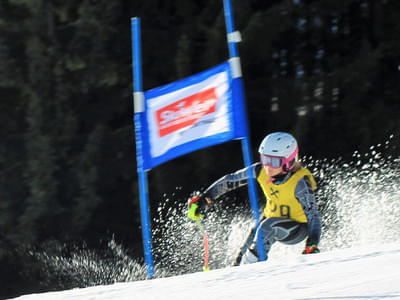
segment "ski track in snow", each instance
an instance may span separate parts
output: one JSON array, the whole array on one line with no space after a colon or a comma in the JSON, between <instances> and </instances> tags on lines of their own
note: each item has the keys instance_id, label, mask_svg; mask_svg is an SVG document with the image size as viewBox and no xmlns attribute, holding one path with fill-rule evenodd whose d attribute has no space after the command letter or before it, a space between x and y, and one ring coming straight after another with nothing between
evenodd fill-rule
<instances>
[{"instance_id":1,"label":"ski track in snow","mask_svg":"<svg viewBox=\"0 0 400 300\"><path fill-rule=\"evenodd\" d=\"M252 299L294 299L298 300L327 299L400 299L400 242L372 247L360 247L338 250L312 255L273 259L251 265L227 268L157 279L120 283L107 286L100 286L56 292L27 295L14 298L20 300L119 300L144 299L148 300L159 299Z\"/></svg>"}]
</instances>

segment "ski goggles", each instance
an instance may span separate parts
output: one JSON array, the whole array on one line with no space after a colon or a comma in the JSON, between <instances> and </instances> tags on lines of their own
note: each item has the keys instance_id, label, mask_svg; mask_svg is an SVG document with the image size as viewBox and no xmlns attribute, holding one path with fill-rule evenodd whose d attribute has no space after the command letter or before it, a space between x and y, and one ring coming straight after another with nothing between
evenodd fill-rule
<instances>
[{"instance_id":1,"label":"ski goggles","mask_svg":"<svg viewBox=\"0 0 400 300\"><path fill-rule=\"evenodd\" d=\"M260 154L260 160L263 166L269 166L276 169L281 167L285 165L287 169L291 169L294 165L296 157L298 153L298 148L295 149L295 150L289 158L274 156L264 154Z\"/></svg>"},{"instance_id":2,"label":"ski goggles","mask_svg":"<svg viewBox=\"0 0 400 300\"><path fill-rule=\"evenodd\" d=\"M286 163L286 159L282 157L276 157L268 155L262 154L261 153L260 158L261 162L263 166L269 166L276 169L277 168L279 168Z\"/></svg>"}]
</instances>

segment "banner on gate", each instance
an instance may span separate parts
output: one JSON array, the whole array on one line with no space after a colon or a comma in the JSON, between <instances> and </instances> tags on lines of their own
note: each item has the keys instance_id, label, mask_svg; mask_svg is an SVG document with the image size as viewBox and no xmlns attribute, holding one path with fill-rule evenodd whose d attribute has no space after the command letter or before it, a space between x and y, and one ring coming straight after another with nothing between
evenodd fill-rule
<instances>
[{"instance_id":1,"label":"banner on gate","mask_svg":"<svg viewBox=\"0 0 400 300\"><path fill-rule=\"evenodd\" d=\"M245 133L243 124L244 112L242 108L243 102L234 92L233 85L236 84L231 75L230 64L226 62L208 70L170 84L152 89L144 92L145 109L143 113L141 126L143 143L142 151L143 167L147 170L167 161L190 152L234 139L243 137Z\"/></svg>"}]
</instances>

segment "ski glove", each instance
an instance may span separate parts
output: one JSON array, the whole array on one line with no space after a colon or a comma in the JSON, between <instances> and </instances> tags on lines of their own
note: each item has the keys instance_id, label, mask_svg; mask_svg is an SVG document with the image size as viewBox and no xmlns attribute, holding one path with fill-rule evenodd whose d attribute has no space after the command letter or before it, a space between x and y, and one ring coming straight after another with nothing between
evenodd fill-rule
<instances>
[{"instance_id":1,"label":"ski glove","mask_svg":"<svg viewBox=\"0 0 400 300\"><path fill-rule=\"evenodd\" d=\"M307 237L305 249L303 250L302 254L312 254L319 253L320 251L317 246L317 242L316 244L312 239L308 238Z\"/></svg>"},{"instance_id":2,"label":"ski glove","mask_svg":"<svg viewBox=\"0 0 400 300\"><path fill-rule=\"evenodd\" d=\"M211 201L207 198L203 196L199 195L201 196L194 196L189 199L188 204L189 210L188 208L188 213L187 215L189 219L194 220L199 220L203 218L204 218L204 212L205 206L211 204Z\"/></svg>"}]
</instances>

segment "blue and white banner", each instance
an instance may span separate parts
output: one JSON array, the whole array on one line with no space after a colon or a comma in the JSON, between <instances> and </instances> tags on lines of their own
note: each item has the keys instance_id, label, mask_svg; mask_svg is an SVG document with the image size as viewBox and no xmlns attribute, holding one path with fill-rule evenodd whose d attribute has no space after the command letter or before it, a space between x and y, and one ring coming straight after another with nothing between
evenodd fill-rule
<instances>
[{"instance_id":1,"label":"blue and white banner","mask_svg":"<svg viewBox=\"0 0 400 300\"><path fill-rule=\"evenodd\" d=\"M143 168L147 170L169 160L196 150L245 136L245 128L243 102L240 95L235 95L233 87L236 82L232 79L229 62L225 62L213 68L167 85L155 88L144 93L145 105L145 110L141 119Z\"/></svg>"}]
</instances>

